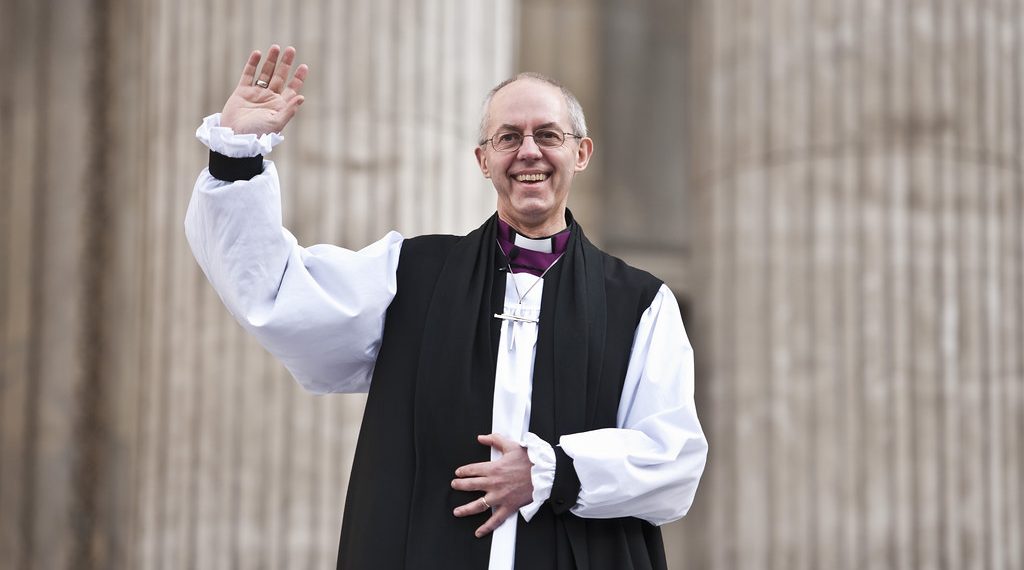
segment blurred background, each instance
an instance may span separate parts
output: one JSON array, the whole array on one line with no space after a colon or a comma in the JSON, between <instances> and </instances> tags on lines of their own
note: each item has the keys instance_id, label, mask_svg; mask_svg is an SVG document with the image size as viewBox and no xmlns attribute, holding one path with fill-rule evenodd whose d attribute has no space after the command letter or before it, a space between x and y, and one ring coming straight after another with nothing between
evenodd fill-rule
<instances>
[{"instance_id":1,"label":"blurred background","mask_svg":"<svg viewBox=\"0 0 1024 570\"><path fill-rule=\"evenodd\" d=\"M549 73L577 92L588 114L597 154L574 188L570 206L599 246L664 278L679 296L698 365L697 402L711 446L707 471L689 517L664 528L673 569L1024 569L1024 57L1024 3L1012 0L306 0L2 0L0 38L7 76L0 90L0 567L14 569L333 568L362 397L308 395L233 322L191 258L181 227L187 200L207 153L193 135L203 116L220 110L250 49L292 44L311 69L305 104L273 157L283 176L286 222L304 244L327 242L360 249L394 227L407 235L471 230L493 209L494 197L471 155L481 102L489 88L518 69Z\"/></svg>"}]
</instances>

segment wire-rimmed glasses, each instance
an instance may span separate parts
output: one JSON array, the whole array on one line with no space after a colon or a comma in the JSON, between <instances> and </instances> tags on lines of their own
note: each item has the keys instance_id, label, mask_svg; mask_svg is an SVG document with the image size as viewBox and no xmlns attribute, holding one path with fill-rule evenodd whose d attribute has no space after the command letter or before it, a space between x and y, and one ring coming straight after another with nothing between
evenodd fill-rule
<instances>
[{"instance_id":1,"label":"wire-rimmed glasses","mask_svg":"<svg viewBox=\"0 0 1024 570\"><path fill-rule=\"evenodd\" d=\"M566 137L583 138L579 135L574 133L566 133L555 127L546 127L535 130L533 134L528 135L515 131L499 131L492 137L479 143L483 145L489 142L494 150L501 152L511 152L519 149L526 137L532 137L537 146L545 148L558 148L564 144Z\"/></svg>"}]
</instances>

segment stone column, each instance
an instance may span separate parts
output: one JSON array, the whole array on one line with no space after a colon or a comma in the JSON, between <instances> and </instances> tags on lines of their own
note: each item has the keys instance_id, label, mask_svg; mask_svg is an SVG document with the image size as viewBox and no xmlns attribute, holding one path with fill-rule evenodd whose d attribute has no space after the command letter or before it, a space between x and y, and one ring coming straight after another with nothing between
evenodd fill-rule
<instances>
[{"instance_id":1,"label":"stone column","mask_svg":"<svg viewBox=\"0 0 1024 570\"><path fill-rule=\"evenodd\" d=\"M97 30L91 25L90 2L55 1L49 2L16 1L4 4L0 43L10 58L0 95L0 271L0 514L0 561L11 568L65 568L89 549L95 493L104 470L94 469L91 458L102 454L99 448L82 441L82 434L96 434L102 425L92 420L99 405L95 380L98 367L96 334L103 324L92 317L98 281L88 259L99 242L86 221L94 204L102 202L101 188L88 183L89 173L100 167L91 146L99 120L92 92L102 91L102 73L97 76L90 53L97 45Z\"/></svg>"},{"instance_id":2,"label":"stone column","mask_svg":"<svg viewBox=\"0 0 1024 570\"><path fill-rule=\"evenodd\" d=\"M1024 199L1022 195L1022 58L1024 10L1019 2L834 0L696 1L691 33L703 39L691 86L694 94L691 166L698 239L695 245L696 317L693 334L710 400L704 411L711 447L709 466L695 513L708 530L695 567L724 569L785 569L1022 568L1024 380Z\"/></svg>"},{"instance_id":3,"label":"stone column","mask_svg":"<svg viewBox=\"0 0 1024 570\"><path fill-rule=\"evenodd\" d=\"M515 30L516 44L515 72L530 71L544 74L567 86L579 99L587 117L589 135L595 140L595 154L586 171L577 175L574 180L568 206L585 229L589 238L597 243L602 242L603 175L606 152L603 140L604 130L599 110L603 96L600 88L601 58L601 22L599 5L592 0L520 0L518 26Z\"/></svg>"},{"instance_id":4,"label":"stone column","mask_svg":"<svg viewBox=\"0 0 1024 570\"><path fill-rule=\"evenodd\" d=\"M515 3L468 0L313 2L56 0L41 2L16 1L5 13L0 41L14 60L0 100L1 256L0 261L0 370L0 559L16 568L275 568L330 567L335 559L348 471L364 400L357 396L315 397L301 392L284 370L234 324L192 259L181 227L188 196L207 155L192 134L203 116L221 109L251 48L293 44L310 67L306 104L285 133L287 141L271 155L282 175L286 222L304 244L323 242L359 249L394 228L410 235L431 231L465 232L493 211L494 192L477 171L473 155L480 102L490 87L511 72Z\"/></svg>"}]
</instances>

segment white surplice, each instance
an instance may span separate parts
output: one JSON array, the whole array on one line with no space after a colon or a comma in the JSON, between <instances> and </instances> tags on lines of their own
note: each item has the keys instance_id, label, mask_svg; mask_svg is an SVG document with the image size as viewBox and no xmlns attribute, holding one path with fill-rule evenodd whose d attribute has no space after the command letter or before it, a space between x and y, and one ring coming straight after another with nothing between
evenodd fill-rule
<instances>
[{"instance_id":1,"label":"white surplice","mask_svg":"<svg viewBox=\"0 0 1024 570\"><path fill-rule=\"evenodd\" d=\"M397 290L396 270L404 237L394 231L358 252L330 245L299 246L293 235L282 227L279 179L273 162L264 161L264 172L249 180L230 183L214 179L205 168L196 182L185 220L186 234L197 261L234 318L285 365L301 386L314 393L367 392L382 337L385 313ZM638 324L617 414L617 427L564 435L558 442L547 442L528 432L537 328L535 323L502 321L495 380L492 431L524 444L533 463L534 502L519 509L528 522L549 496L555 468L554 443L572 458L582 487L572 513L584 518L638 517L658 526L682 517L690 507L706 461L707 444L696 413L693 397L693 358L674 294L663 284ZM235 135L219 125L219 114L206 118L196 135L213 150L236 158L265 153L282 137ZM539 318L543 282L530 274L506 275L505 313ZM511 570L514 565L516 518L512 516L494 532L489 570ZM527 295L520 303L515 286Z\"/></svg>"}]
</instances>

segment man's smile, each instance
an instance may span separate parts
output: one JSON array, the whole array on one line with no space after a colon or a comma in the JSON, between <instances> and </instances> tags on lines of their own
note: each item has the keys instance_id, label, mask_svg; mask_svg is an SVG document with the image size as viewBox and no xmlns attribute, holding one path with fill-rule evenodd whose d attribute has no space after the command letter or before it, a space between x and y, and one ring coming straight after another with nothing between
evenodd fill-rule
<instances>
[{"instance_id":1,"label":"man's smile","mask_svg":"<svg viewBox=\"0 0 1024 570\"><path fill-rule=\"evenodd\" d=\"M548 173L540 172L524 172L512 175L512 178L516 181L525 184L533 184L542 182L548 179L549 175Z\"/></svg>"}]
</instances>

